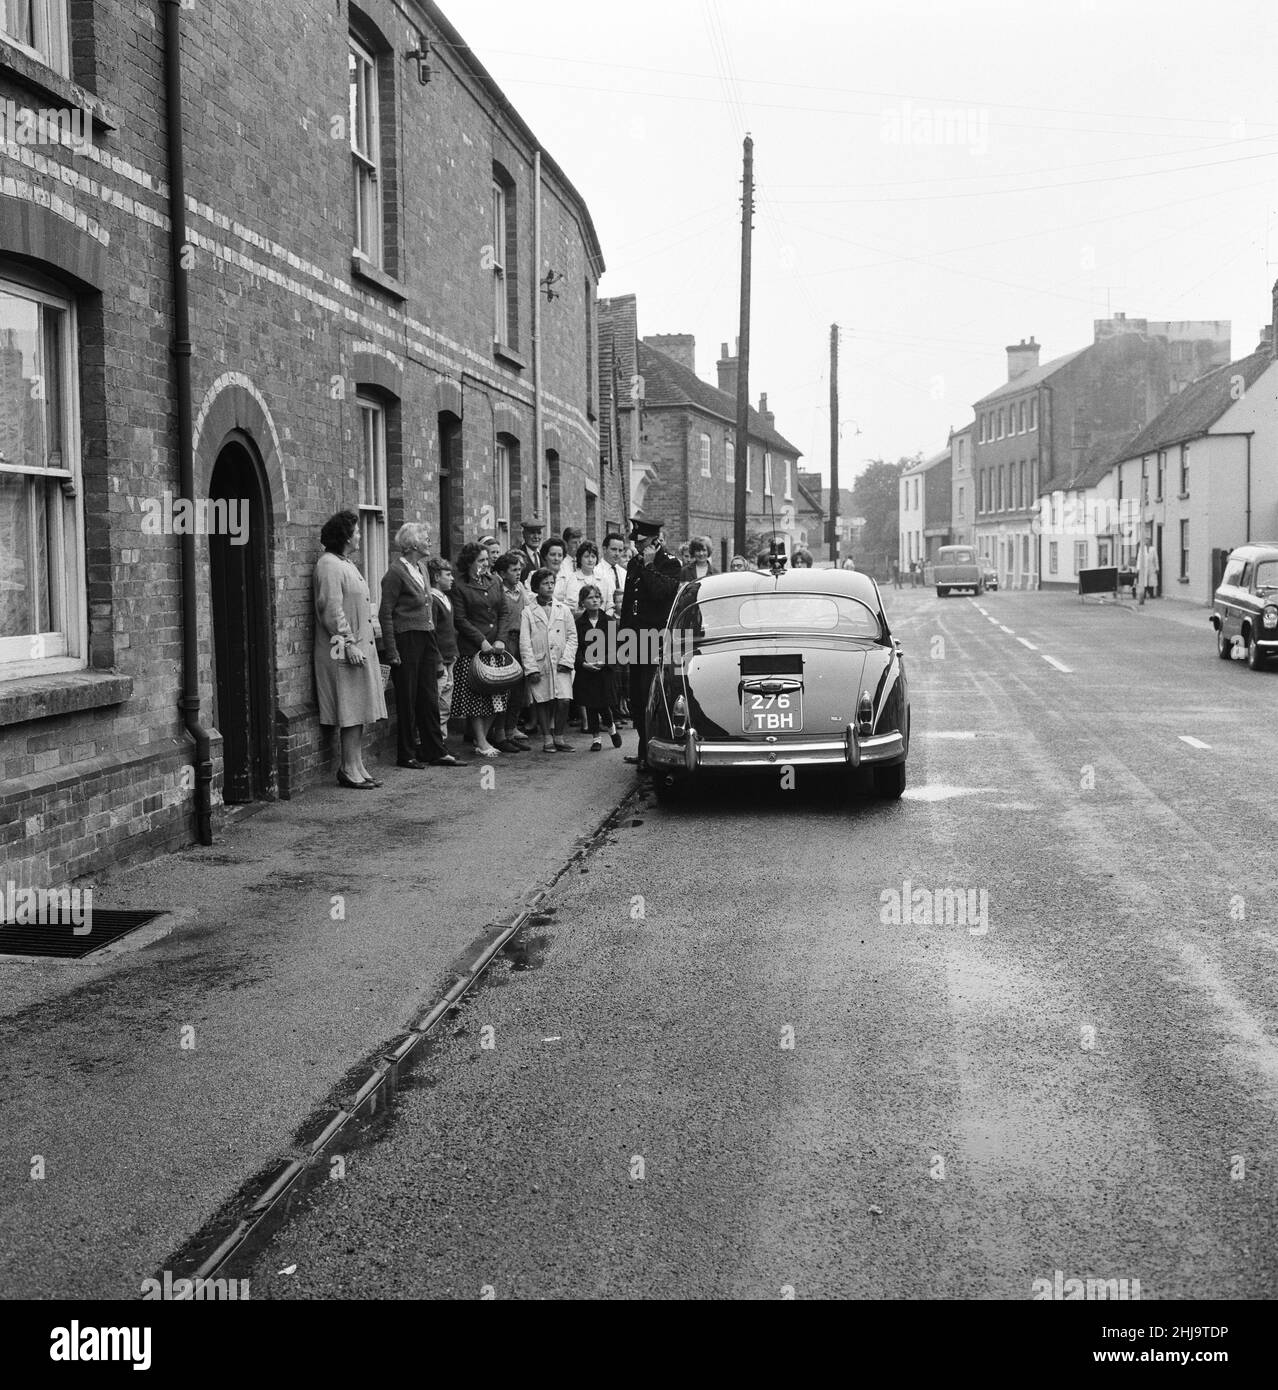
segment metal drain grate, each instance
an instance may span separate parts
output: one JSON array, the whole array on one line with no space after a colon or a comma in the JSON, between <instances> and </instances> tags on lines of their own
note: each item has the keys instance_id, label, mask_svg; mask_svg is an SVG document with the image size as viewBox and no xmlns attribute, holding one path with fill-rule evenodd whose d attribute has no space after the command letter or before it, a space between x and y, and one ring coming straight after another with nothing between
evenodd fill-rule
<instances>
[{"instance_id":1,"label":"metal drain grate","mask_svg":"<svg viewBox=\"0 0 1278 1390\"><path fill-rule=\"evenodd\" d=\"M83 918L78 930L70 915L44 923L15 924L0 918L0 955L52 957L79 959L105 946L162 915L160 910L129 910L92 908Z\"/></svg>"}]
</instances>

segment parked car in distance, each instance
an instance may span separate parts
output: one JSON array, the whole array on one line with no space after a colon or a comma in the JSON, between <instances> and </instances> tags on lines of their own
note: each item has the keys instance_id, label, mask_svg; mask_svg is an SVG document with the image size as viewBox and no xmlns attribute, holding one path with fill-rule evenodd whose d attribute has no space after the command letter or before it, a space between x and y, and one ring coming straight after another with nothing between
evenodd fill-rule
<instances>
[{"instance_id":1,"label":"parked car in distance","mask_svg":"<svg viewBox=\"0 0 1278 1390\"><path fill-rule=\"evenodd\" d=\"M1220 584L1213 596L1213 610L1209 619L1216 632L1217 655L1224 660L1230 660L1237 642L1245 646L1247 663L1252 670L1262 670L1272 656L1278 656L1278 542L1256 542L1237 547L1229 554Z\"/></svg>"},{"instance_id":2,"label":"parked car in distance","mask_svg":"<svg viewBox=\"0 0 1278 1390\"><path fill-rule=\"evenodd\" d=\"M738 775L809 766L872 770L875 792L891 800L904 793L910 730L910 708L902 653L889 628L876 582L856 571L812 569L772 574L730 573L684 584L676 597L664 636L663 661L649 695L647 758L659 799L669 800L706 774Z\"/></svg>"},{"instance_id":3,"label":"parked car in distance","mask_svg":"<svg viewBox=\"0 0 1278 1390\"><path fill-rule=\"evenodd\" d=\"M993 568L987 568L983 570L982 577L983 585L986 590L993 591L998 591L999 587L999 582L997 570Z\"/></svg>"},{"instance_id":4,"label":"parked car in distance","mask_svg":"<svg viewBox=\"0 0 1278 1390\"><path fill-rule=\"evenodd\" d=\"M968 589L979 595L985 587L983 572L973 547L966 545L940 546L933 568L937 597L946 597L954 589Z\"/></svg>"}]
</instances>

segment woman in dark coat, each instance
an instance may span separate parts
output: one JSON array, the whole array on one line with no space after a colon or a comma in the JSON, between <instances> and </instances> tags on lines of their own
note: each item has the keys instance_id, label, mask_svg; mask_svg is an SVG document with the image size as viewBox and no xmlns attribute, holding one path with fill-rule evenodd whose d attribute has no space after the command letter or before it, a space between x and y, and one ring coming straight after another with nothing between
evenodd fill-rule
<instances>
[{"instance_id":1,"label":"woman in dark coat","mask_svg":"<svg viewBox=\"0 0 1278 1390\"><path fill-rule=\"evenodd\" d=\"M453 716L470 720L477 754L489 758L500 757L500 751L489 742L488 734L495 716L506 709L506 696L501 693L491 693L475 686L471 677L474 660L478 653L506 649L498 631L502 614L500 586L495 590L491 583L489 552L485 547L472 543L463 547L458 557L454 588L451 595L459 652L456 670L453 703Z\"/></svg>"},{"instance_id":2,"label":"woman in dark coat","mask_svg":"<svg viewBox=\"0 0 1278 1390\"><path fill-rule=\"evenodd\" d=\"M590 751L598 751L602 748L601 731L606 728L614 748L621 747L622 739L616 727L616 710L620 696L619 668L607 659L616 655L617 619L603 610L603 599L601 587L587 582L580 590L581 613L575 618L578 636L573 691L573 703L585 707L588 731L592 739Z\"/></svg>"}]
</instances>

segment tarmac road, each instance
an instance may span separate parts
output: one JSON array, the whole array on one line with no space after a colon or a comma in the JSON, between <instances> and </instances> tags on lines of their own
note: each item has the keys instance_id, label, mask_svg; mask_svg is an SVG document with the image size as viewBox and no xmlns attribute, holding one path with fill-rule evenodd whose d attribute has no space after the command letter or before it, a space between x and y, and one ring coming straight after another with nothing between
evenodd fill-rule
<instances>
[{"instance_id":1,"label":"tarmac road","mask_svg":"<svg viewBox=\"0 0 1278 1390\"><path fill-rule=\"evenodd\" d=\"M589 861L559 883L513 964L500 962L399 1097L396 1122L275 1237L247 1273L254 1298L676 1297L1031 1298L1034 1278L1139 1279L1141 1298L1271 1298L1278 1290L1274 1237L1278 1049L1275 1045L1275 793L1267 762L1278 676L1217 661L1205 618L1093 607L1051 595L1004 593L968 600L909 590L886 595L909 662L915 729L906 799L885 805L803 778L792 793L766 786L708 794L677 810L659 809L646 793ZM919 905L915 891L972 890L978 920L922 920L892 921L893 893Z\"/></svg>"}]
</instances>

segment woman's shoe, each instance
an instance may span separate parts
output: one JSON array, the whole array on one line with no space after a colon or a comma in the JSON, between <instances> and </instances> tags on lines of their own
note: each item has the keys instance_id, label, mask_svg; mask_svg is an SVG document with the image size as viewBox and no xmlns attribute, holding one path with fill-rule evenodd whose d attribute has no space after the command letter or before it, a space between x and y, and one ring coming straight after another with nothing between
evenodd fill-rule
<instances>
[{"instance_id":1,"label":"woman's shoe","mask_svg":"<svg viewBox=\"0 0 1278 1390\"><path fill-rule=\"evenodd\" d=\"M525 750L518 744L511 740L507 739L499 742L494 746L501 752L508 753L519 753Z\"/></svg>"},{"instance_id":2,"label":"woman's shoe","mask_svg":"<svg viewBox=\"0 0 1278 1390\"><path fill-rule=\"evenodd\" d=\"M566 741L556 739L553 745L556 752L576 752L575 746L568 743Z\"/></svg>"},{"instance_id":3,"label":"woman's shoe","mask_svg":"<svg viewBox=\"0 0 1278 1390\"><path fill-rule=\"evenodd\" d=\"M359 781L355 781L347 776L344 771L339 770L337 777L337 782L339 786L349 789L360 790L365 790L372 789L372 783Z\"/></svg>"},{"instance_id":4,"label":"woman's shoe","mask_svg":"<svg viewBox=\"0 0 1278 1390\"><path fill-rule=\"evenodd\" d=\"M521 751L528 751L532 748L530 740L522 735L512 737L510 741Z\"/></svg>"},{"instance_id":5,"label":"woman's shoe","mask_svg":"<svg viewBox=\"0 0 1278 1390\"><path fill-rule=\"evenodd\" d=\"M425 767L425 763L415 758L397 761L397 766L401 768L416 770L420 770Z\"/></svg>"},{"instance_id":6,"label":"woman's shoe","mask_svg":"<svg viewBox=\"0 0 1278 1390\"><path fill-rule=\"evenodd\" d=\"M364 785L371 788L378 788L384 785L384 781L368 777L365 782Z\"/></svg>"},{"instance_id":7,"label":"woman's shoe","mask_svg":"<svg viewBox=\"0 0 1278 1390\"><path fill-rule=\"evenodd\" d=\"M601 739L597 738L594 738L591 743L590 747L590 751L600 751L602 747Z\"/></svg>"},{"instance_id":8,"label":"woman's shoe","mask_svg":"<svg viewBox=\"0 0 1278 1390\"><path fill-rule=\"evenodd\" d=\"M498 748L494 747L483 749L475 747L475 755L479 757L490 758L495 758L500 756L500 752Z\"/></svg>"},{"instance_id":9,"label":"woman's shoe","mask_svg":"<svg viewBox=\"0 0 1278 1390\"><path fill-rule=\"evenodd\" d=\"M543 744L542 753L553 753L557 751L557 746L552 742L548 741Z\"/></svg>"},{"instance_id":10,"label":"woman's shoe","mask_svg":"<svg viewBox=\"0 0 1278 1390\"><path fill-rule=\"evenodd\" d=\"M610 735L613 748L620 748L622 745L622 739L620 733L614 729Z\"/></svg>"},{"instance_id":11,"label":"woman's shoe","mask_svg":"<svg viewBox=\"0 0 1278 1390\"><path fill-rule=\"evenodd\" d=\"M433 758L428 760L430 766L446 766L451 767L460 765L459 760L450 753L445 753L445 755L439 758Z\"/></svg>"}]
</instances>

